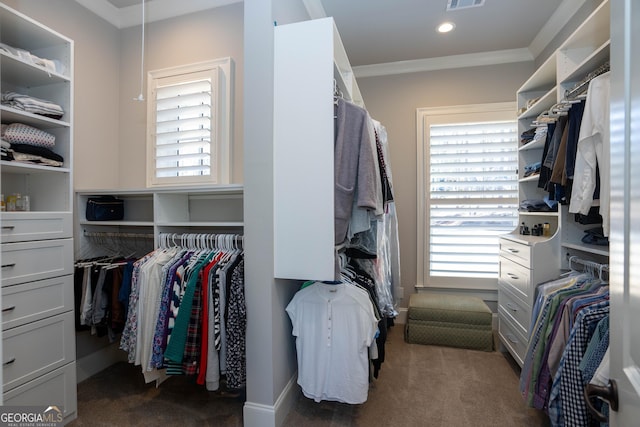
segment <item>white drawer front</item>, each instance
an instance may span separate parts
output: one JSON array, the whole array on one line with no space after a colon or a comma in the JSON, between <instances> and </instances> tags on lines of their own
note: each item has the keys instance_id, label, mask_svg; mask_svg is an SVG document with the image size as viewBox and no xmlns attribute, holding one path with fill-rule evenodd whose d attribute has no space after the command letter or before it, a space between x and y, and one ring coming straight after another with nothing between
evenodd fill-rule
<instances>
[{"instance_id":1,"label":"white drawer front","mask_svg":"<svg viewBox=\"0 0 640 427\"><path fill-rule=\"evenodd\" d=\"M498 305L504 309L504 310L522 329L523 334L527 335L530 325L530 309L529 305L524 303L513 294L509 285L499 280Z\"/></svg>"},{"instance_id":2,"label":"white drawer front","mask_svg":"<svg viewBox=\"0 0 640 427\"><path fill-rule=\"evenodd\" d=\"M74 362L39 377L38 378L4 393L4 405L11 406L51 406L55 405L63 409L63 413L65 418L65 422L75 418L77 414L77 399L76 366Z\"/></svg>"},{"instance_id":3,"label":"white drawer front","mask_svg":"<svg viewBox=\"0 0 640 427\"><path fill-rule=\"evenodd\" d=\"M0 242L5 243L27 241L71 238L73 233L72 224L72 214L69 212L23 212L19 213L2 213L1 237Z\"/></svg>"},{"instance_id":4,"label":"white drawer front","mask_svg":"<svg viewBox=\"0 0 640 427\"><path fill-rule=\"evenodd\" d=\"M2 286L6 286L65 275L73 273L73 252L72 239L63 239L32 242L2 244Z\"/></svg>"},{"instance_id":5,"label":"white drawer front","mask_svg":"<svg viewBox=\"0 0 640 427\"><path fill-rule=\"evenodd\" d=\"M63 314L3 331L3 376L4 390L9 390L36 378L41 375L75 360L75 340L73 311Z\"/></svg>"},{"instance_id":6,"label":"white drawer front","mask_svg":"<svg viewBox=\"0 0 640 427\"><path fill-rule=\"evenodd\" d=\"M73 276L69 275L11 286L2 287L2 326L4 330L65 312L73 310Z\"/></svg>"},{"instance_id":7,"label":"white drawer front","mask_svg":"<svg viewBox=\"0 0 640 427\"><path fill-rule=\"evenodd\" d=\"M500 280L511 285L512 289L516 295L524 301L530 301L529 297L530 291L529 287L531 270L523 267L519 264L501 256L500 261Z\"/></svg>"},{"instance_id":8,"label":"white drawer front","mask_svg":"<svg viewBox=\"0 0 640 427\"><path fill-rule=\"evenodd\" d=\"M531 247L525 244L523 244L506 239L500 239L500 255L508 258L526 267L527 268L531 268Z\"/></svg>"},{"instance_id":9,"label":"white drawer front","mask_svg":"<svg viewBox=\"0 0 640 427\"><path fill-rule=\"evenodd\" d=\"M503 344L507 347L514 358L522 368L525 359L528 345L526 338L518 332L516 327L506 318L502 316L499 316L499 336Z\"/></svg>"}]
</instances>

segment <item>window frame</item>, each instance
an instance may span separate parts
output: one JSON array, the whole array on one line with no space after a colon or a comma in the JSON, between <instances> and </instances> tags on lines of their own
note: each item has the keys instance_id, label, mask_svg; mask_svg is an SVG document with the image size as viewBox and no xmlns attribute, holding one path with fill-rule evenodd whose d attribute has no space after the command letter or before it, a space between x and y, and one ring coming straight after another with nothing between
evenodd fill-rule
<instances>
[{"instance_id":1,"label":"window frame","mask_svg":"<svg viewBox=\"0 0 640 427\"><path fill-rule=\"evenodd\" d=\"M469 278L430 276L430 266L428 258L430 241L430 231L429 224L430 214L428 206L429 194L428 196L429 168L427 163L430 155L429 125L434 124L441 124L458 122L470 122L516 120L516 102L502 102L498 103L475 104L454 106L418 108L416 112L417 172L417 267L417 287L425 287L451 289L462 289L484 291L496 291L498 279L482 278Z\"/></svg>"},{"instance_id":2,"label":"window frame","mask_svg":"<svg viewBox=\"0 0 640 427\"><path fill-rule=\"evenodd\" d=\"M187 185L208 185L227 184L231 182L232 146L232 132L233 114L232 103L233 73L233 62L230 57L226 57L207 61L148 71L147 76L147 111L146 154L147 187ZM212 111L212 134L210 152L211 175L160 177L156 177L156 88L160 81L170 81L176 84L182 81L188 81L188 75L210 74L212 78Z\"/></svg>"}]
</instances>

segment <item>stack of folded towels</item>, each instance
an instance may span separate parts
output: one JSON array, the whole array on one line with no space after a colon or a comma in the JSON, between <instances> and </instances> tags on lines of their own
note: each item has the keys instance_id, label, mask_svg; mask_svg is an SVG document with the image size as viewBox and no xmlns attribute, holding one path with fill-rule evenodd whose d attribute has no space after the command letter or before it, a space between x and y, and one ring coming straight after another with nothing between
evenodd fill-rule
<instances>
[{"instance_id":1,"label":"stack of folded towels","mask_svg":"<svg viewBox=\"0 0 640 427\"><path fill-rule=\"evenodd\" d=\"M64 158L51 150L55 147L55 135L22 123L13 123L11 124L2 124L0 131L2 150L2 160L12 160L25 163L30 163L58 167L64 166Z\"/></svg>"}]
</instances>

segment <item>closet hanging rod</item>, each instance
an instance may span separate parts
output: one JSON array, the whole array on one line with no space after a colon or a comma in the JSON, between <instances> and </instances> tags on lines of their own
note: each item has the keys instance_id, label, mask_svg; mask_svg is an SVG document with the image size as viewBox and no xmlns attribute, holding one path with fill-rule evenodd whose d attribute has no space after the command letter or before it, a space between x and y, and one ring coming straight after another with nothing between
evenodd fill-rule
<instances>
[{"instance_id":1,"label":"closet hanging rod","mask_svg":"<svg viewBox=\"0 0 640 427\"><path fill-rule=\"evenodd\" d=\"M84 230L83 235L86 237L109 238L138 238L153 239L154 235L150 233L136 233L114 232L91 232Z\"/></svg>"},{"instance_id":2,"label":"closet hanging rod","mask_svg":"<svg viewBox=\"0 0 640 427\"><path fill-rule=\"evenodd\" d=\"M609 62L605 62L605 63L601 65L595 70L591 72L582 80L576 84L573 88L566 91L565 94L565 99L569 100L572 99L586 91L591 80L600 75L610 71L610 66Z\"/></svg>"},{"instance_id":3,"label":"closet hanging rod","mask_svg":"<svg viewBox=\"0 0 640 427\"><path fill-rule=\"evenodd\" d=\"M175 246L186 245L194 247L226 247L230 249L242 249L244 244L244 236L240 234L212 233L159 233L160 247L166 248Z\"/></svg>"},{"instance_id":4,"label":"closet hanging rod","mask_svg":"<svg viewBox=\"0 0 640 427\"><path fill-rule=\"evenodd\" d=\"M598 263L594 261L588 260L583 259L576 256L570 256L568 253L567 256L569 265L569 269L573 269L572 264L575 263L580 264L584 266L586 270L589 270L594 272L597 271L600 279L603 279L603 272L609 272L609 264Z\"/></svg>"}]
</instances>

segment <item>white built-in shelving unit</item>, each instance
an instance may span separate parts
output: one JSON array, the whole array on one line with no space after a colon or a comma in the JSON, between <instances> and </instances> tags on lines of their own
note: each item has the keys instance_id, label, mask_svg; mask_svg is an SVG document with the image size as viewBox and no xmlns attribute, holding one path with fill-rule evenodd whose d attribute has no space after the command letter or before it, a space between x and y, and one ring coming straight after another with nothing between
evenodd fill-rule
<instances>
[{"instance_id":1,"label":"white built-in shelving unit","mask_svg":"<svg viewBox=\"0 0 640 427\"><path fill-rule=\"evenodd\" d=\"M531 309L537 285L558 276L561 270L568 267L568 255L575 255L581 258L605 262L608 258L608 247L585 244L581 242L584 229L589 228L574 221L566 206L560 206L557 212L519 212L519 223L529 227L546 222L550 224L551 236L522 236L518 229L501 237L501 269L499 283L499 335L502 343L521 366L525 358L530 328ZM609 60L610 43L609 0L604 0L585 20L535 72L520 88L516 95L519 112L518 119L519 134L530 129L537 117L565 98L565 94L590 73ZM544 148L544 140L519 147L519 200L542 199L544 195L543 189L538 188L538 175L524 177L525 166L541 160Z\"/></svg>"},{"instance_id":2,"label":"white built-in shelving unit","mask_svg":"<svg viewBox=\"0 0 640 427\"><path fill-rule=\"evenodd\" d=\"M50 101L61 106L64 111L63 118L54 119L20 110L9 105L0 105L0 118L3 124L23 123L55 135L55 147L51 149L65 159L62 167L55 167L0 160L2 194L7 198L13 194L29 195L31 210L0 213L2 254L2 396L4 405L50 406L55 405L62 409L65 424L77 417L74 317L73 312L73 181L72 174L73 152L73 91L74 41L0 3L0 43L26 51L40 58L56 61L63 66L55 71L48 70L25 57L20 58L4 51L0 52L0 89L2 93L14 92Z\"/></svg>"}]
</instances>

